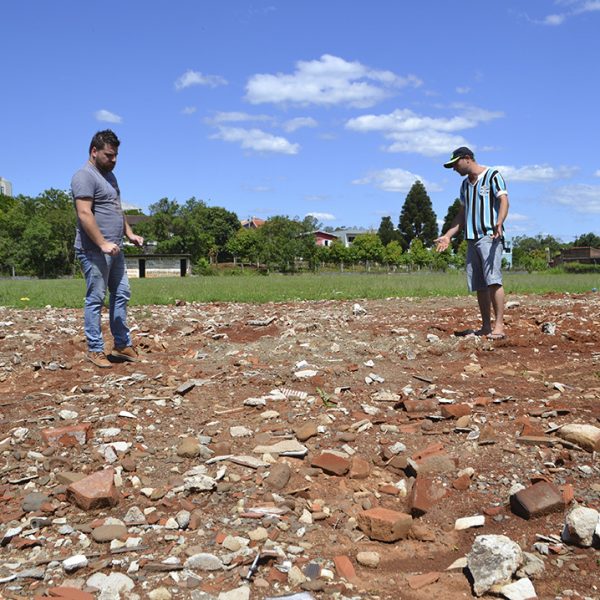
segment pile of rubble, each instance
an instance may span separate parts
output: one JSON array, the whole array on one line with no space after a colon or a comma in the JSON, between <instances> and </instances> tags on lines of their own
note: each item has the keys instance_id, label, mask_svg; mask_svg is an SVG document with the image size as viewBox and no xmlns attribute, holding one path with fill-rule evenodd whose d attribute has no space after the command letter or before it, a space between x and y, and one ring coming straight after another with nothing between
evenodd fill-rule
<instances>
[{"instance_id":1,"label":"pile of rubble","mask_svg":"<svg viewBox=\"0 0 600 600\"><path fill-rule=\"evenodd\" d=\"M450 600L458 597L551 598L600 598L600 484L597 454L600 449L600 299L597 294L513 297L507 308L507 338L455 337L452 331L477 324L477 312L472 299L392 299L357 303L328 301L262 305L178 303L174 306L132 308L129 317L142 360L101 370L84 361L81 310L53 309L19 311L0 307L0 598L115 599L119 598L247 600L287 596L297 600L324 598L393 598Z\"/></svg>"}]
</instances>

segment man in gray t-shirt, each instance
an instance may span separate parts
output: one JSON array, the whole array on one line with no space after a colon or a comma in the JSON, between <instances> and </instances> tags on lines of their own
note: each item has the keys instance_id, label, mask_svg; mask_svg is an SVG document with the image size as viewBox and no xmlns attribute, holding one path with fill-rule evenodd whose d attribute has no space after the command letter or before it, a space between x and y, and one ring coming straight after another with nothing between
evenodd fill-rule
<instances>
[{"instance_id":1,"label":"man in gray t-shirt","mask_svg":"<svg viewBox=\"0 0 600 600\"><path fill-rule=\"evenodd\" d=\"M107 288L109 292L109 307L110 327L114 340L114 346L111 355L119 360L136 361L138 356L132 344L130 333L126 323L127 304L130 298L130 290L122 247L124 234L135 245L142 246L143 238L134 234L126 220L122 210L119 187L112 171L115 167L120 143L116 135L110 130L96 132L91 142L88 162L72 177L71 188L77 216L77 228L75 244L76 255L80 261L86 282L86 295L84 313L84 328L88 346L86 358L99 367L108 368L112 366L105 353L101 327L101 312Z\"/></svg>"}]
</instances>

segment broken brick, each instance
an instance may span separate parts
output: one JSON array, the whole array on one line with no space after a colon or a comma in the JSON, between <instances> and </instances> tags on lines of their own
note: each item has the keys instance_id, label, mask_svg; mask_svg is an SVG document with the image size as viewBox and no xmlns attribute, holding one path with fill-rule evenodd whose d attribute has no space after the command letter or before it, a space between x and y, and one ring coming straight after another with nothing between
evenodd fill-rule
<instances>
[{"instance_id":1,"label":"broken brick","mask_svg":"<svg viewBox=\"0 0 600 600\"><path fill-rule=\"evenodd\" d=\"M564 503L562 495L559 489L551 483L544 481L539 482L514 494L510 498L510 505L513 513L526 519L542 516L550 513L560 511L564 509Z\"/></svg>"},{"instance_id":2,"label":"broken brick","mask_svg":"<svg viewBox=\"0 0 600 600\"><path fill-rule=\"evenodd\" d=\"M114 470L110 468L95 473L87 477L71 484L67 489L67 499L81 508L85 510L89 510L117 505L120 497L114 482Z\"/></svg>"},{"instance_id":3,"label":"broken brick","mask_svg":"<svg viewBox=\"0 0 600 600\"><path fill-rule=\"evenodd\" d=\"M349 471L351 464L349 460L337 454L330 452L324 452L312 461L311 466L322 469L326 474L342 476Z\"/></svg>"},{"instance_id":4,"label":"broken brick","mask_svg":"<svg viewBox=\"0 0 600 600\"><path fill-rule=\"evenodd\" d=\"M91 427L91 423L82 423L82 424L66 426L58 428L47 428L41 430L41 436L48 445L53 446L61 445L67 447L73 447L85 445L89 438L90 431Z\"/></svg>"},{"instance_id":5,"label":"broken brick","mask_svg":"<svg viewBox=\"0 0 600 600\"><path fill-rule=\"evenodd\" d=\"M412 518L410 515L381 507L378 507L360 512L357 517L358 527L370 538L376 540L387 542L393 542L407 537L412 524Z\"/></svg>"}]
</instances>

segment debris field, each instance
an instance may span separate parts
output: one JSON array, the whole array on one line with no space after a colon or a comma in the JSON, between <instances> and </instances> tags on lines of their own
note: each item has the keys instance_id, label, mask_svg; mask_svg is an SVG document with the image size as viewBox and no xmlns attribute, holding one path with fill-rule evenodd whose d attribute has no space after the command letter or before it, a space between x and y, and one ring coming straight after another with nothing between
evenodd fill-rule
<instances>
[{"instance_id":1,"label":"debris field","mask_svg":"<svg viewBox=\"0 0 600 600\"><path fill-rule=\"evenodd\" d=\"M475 298L445 298L243 304L177 302L170 306L131 307L128 320L141 360L99 369L85 359L82 309L0 309L0 598L12 598L248 600L288 596L297 600L327 598L438 599L473 598L600 598L600 294L508 296L505 339L454 335L455 330L479 327Z\"/></svg>"}]
</instances>

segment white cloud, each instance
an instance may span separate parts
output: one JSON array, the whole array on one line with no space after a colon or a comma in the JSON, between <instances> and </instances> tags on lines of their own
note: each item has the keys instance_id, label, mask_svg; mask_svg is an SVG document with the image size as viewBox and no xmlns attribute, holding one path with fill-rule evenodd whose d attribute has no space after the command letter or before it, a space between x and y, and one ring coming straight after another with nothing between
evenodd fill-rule
<instances>
[{"instance_id":1,"label":"white cloud","mask_svg":"<svg viewBox=\"0 0 600 600\"><path fill-rule=\"evenodd\" d=\"M460 86L456 88L456 92L459 94L468 94L471 90L471 88L467 86Z\"/></svg>"},{"instance_id":2,"label":"white cloud","mask_svg":"<svg viewBox=\"0 0 600 600\"><path fill-rule=\"evenodd\" d=\"M174 86L177 91L196 85L200 85L212 87L216 87L220 85L226 85L227 81L223 77L215 75L204 75L198 71L188 70L175 81Z\"/></svg>"},{"instance_id":3,"label":"white cloud","mask_svg":"<svg viewBox=\"0 0 600 600\"><path fill-rule=\"evenodd\" d=\"M556 0L555 4L566 7L565 11L560 13L550 14L546 16L541 20L533 21L539 24L549 26L560 26L569 18L581 15L588 13L600 11L600 0Z\"/></svg>"},{"instance_id":4,"label":"white cloud","mask_svg":"<svg viewBox=\"0 0 600 600\"><path fill-rule=\"evenodd\" d=\"M431 156L446 153L461 145L469 145L466 139L455 132L476 127L481 123L490 121L502 117L503 113L490 111L476 107L461 106L462 114L447 118L437 118L419 115L408 109L398 109L388 114L374 115L370 114L351 119L344 125L348 129L360 132L379 132L392 143L385 149L390 152L411 152Z\"/></svg>"},{"instance_id":5,"label":"white cloud","mask_svg":"<svg viewBox=\"0 0 600 600\"><path fill-rule=\"evenodd\" d=\"M265 193L273 191L271 187L263 185L256 185L252 186L246 185L242 186L245 191L256 193Z\"/></svg>"},{"instance_id":6,"label":"white cloud","mask_svg":"<svg viewBox=\"0 0 600 600\"><path fill-rule=\"evenodd\" d=\"M507 218L507 221L512 222L510 223L517 222L525 222L530 221L531 218L529 216L518 213L512 212L509 211Z\"/></svg>"},{"instance_id":7,"label":"white cloud","mask_svg":"<svg viewBox=\"0 0 600 600\"><path fill-rule=\"evenodd\" d=\"M329 196L327 195L311 194L313 195L308 195L304 196L304 200L306 201L313 202L320 202L324 201L329 200Z\"/></svg>"},{"instance_id":8,"label":"white cloud","mask_svg":"<svg viewBox=\"0 0 600 600\"><path fill-rule=\"evenodd\" d=\"M267 115L254 115L243 112L232 111L232 112L217 112L214 117L208 118L205 121L210 124L215 124L237 122L242 122L255 121L262 122L271 121L274 119Z\"/></svg>"},{"instance_id":9,"label":"white cloud","mask_svg":"<svg viewBox=\"0 0 600 600\"><path fill-rule=\"evenodd\" d=\"M547 165L527 165L522 167L504 166L498 167L505 178L509 181L532 182L539 182L570 178L578 171L577 167L564 166L554 167Z\"/></svg>"},{"instance_id":10,"label":"white cloud","mask_svg":"<svg viewBox=\"0 0 600 600\"><path fill-rule=\"evenodd\" d=\"M596 177L600 177L600 170L599 168L596 172L595 170L594 176Z\"/></svg>"},{"instance_id":11,"label":"white cloud","mask_svg":"<svg viewBox=\"0 0 600 600\"><path fill-rule=\"evenodd\" d=\"M94 114L96 120L104 122L115 123L122 123L122 117L105 109L101 109Z\"/></svg>"},{"instance_id":12,"label":"white cloud","mask_svg":"<svg viewBox=\"0 0 600 600\"><path fill-rule=\"evenodd\" d=\"M194 114L197 110L198 109L194 106L186 106L188 107L184 107L181 112L185 115L189 115Z\"/></svg>"},{"instance_id":13,"label":"white cloud","mask_svg":"<svg viewBox=\"0 0 600 600\"><path fill-rule=\"evenodd\" d=\"M363 185L370 184L384 191L395 192L408 192L416 180L420 180L429 191L441 191L441 189L437 184L425 182L427 181L418 175L402 169L387 169L371 172L365 177L351 181L356 185Z\"/></svg>"},{"instance_id":14,"label":"white cloud","mask_svg":"<svg viewBox=\"0 0 600 600\"><path fill-rule=\"evenodd\" d=\"M332 214L328 213L316 212L310 212L305 214L305 216L309 216L313 217L319 221L332 221L336 220L336 217Z\"/></svg>"},{"instance_id":15,"label":"white cloud","mask_svg":"<svg viewBox=\"0 0 600 600\"><path fill-rule=\"evenodd\" d=\"M568 15L562 14L552 14L546 16L541 23L545 25L552 26L557 26L562 24L566 19Z\"/></svg>"},{"instance_id":16,"label":"white cloud","mask_svg":"<svg viewBox=\"0 0 600 600\"><path fill-rule=\"evenodd\" d=\"M276 136L256 128L250 129L227 127L219 127L219 131L211 136L211 139L219 139L229 142L239 142L242 148L259 152L266 152L293 155L298 153L300 146L297 144L293 144L283 137Z\"/></svg>"},{"instance_id":17,"label":"white cloud","mask_svg":"<svg viewBox=\"0 0 600 600\"><path fill-rule=\"evenodd\" d=\"M364 108L373 105L391 95L391 89L409 86L418 87L423 83L415 76L400 77L390 71L382 71L374 70L358 62L350 62L335 56L324 54L317 60L296 62L296 71L291 74L256 74L249 79L246 88L246 99L253 104L272 103L331 106L341 104Z\"/></svg>"},{"instance_id":18,"label":"white cloud","mask_svg":"<svg viewBox=\"0 0 600 600\"><path fill-rule=\"evenodd\" d=\"M563 205L572 207L576 212L584 214L600 214L600 186L596 186L584 184L575 184L573 185L560 187L553 192L551 196L553 200Z\"/></svg>"},{"instance_id":19,"label":"white cloud","mask_svg":"<svg viewBox=\"0 0 600 600\"><path fill-rule=\"evenodd\" d=\"M283 128L286 132L290 133L298 129L306 127L310 127L312 128L318 125L317 121L313 118L309 117L298 117L287 121L283 124Z\"/></svg>"}]
</instances>

